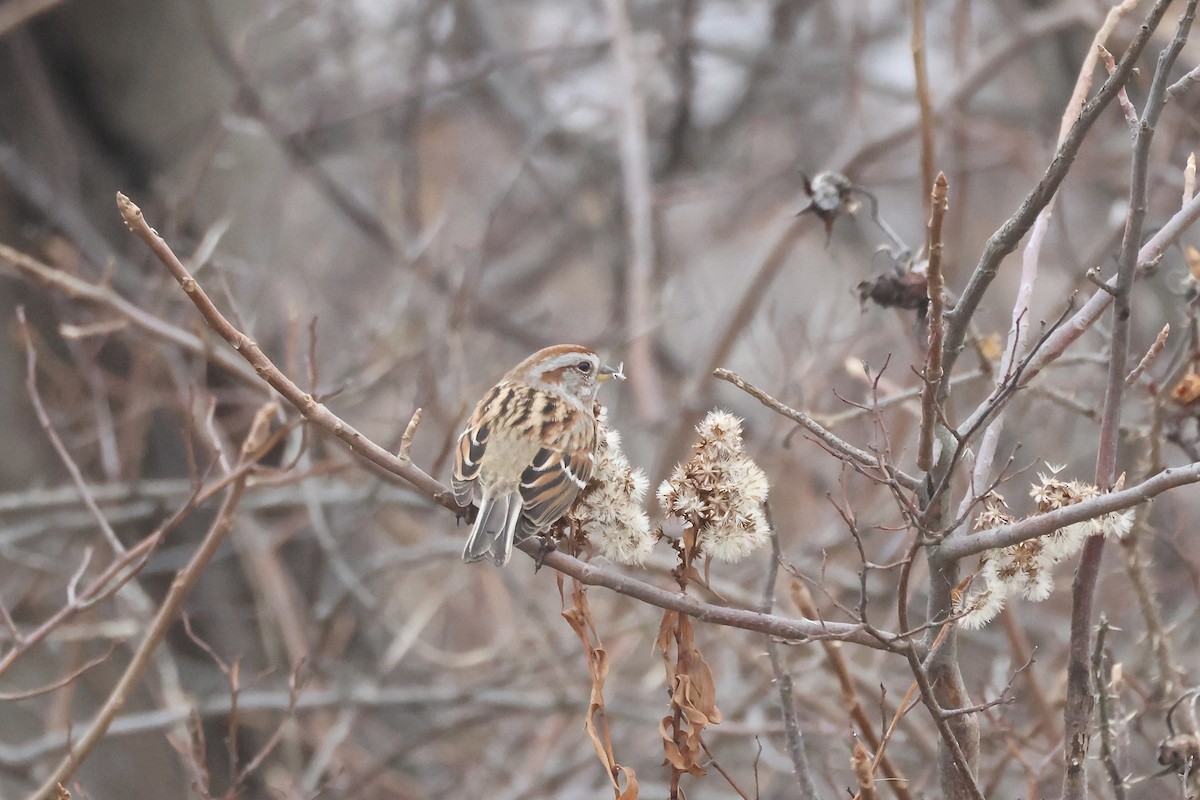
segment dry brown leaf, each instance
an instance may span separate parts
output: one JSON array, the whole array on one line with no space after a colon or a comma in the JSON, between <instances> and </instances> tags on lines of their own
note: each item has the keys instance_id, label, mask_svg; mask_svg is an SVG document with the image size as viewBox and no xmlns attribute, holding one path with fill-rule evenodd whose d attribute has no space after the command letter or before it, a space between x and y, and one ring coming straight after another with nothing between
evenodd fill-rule
<instances>
[{"instance_id":1,"label":"dry brown leaf","mask_svg":"<svg viewBox=\"0 0 1200 800\"><path fill-rule=\"evenodd\" d=\"M676 623L678 616L678 612L667 610L663 615L655 642L655 646L663 655L666 660L674 639ZM668 673L668 678L672 677L671 673Z\"/></svg>"},{"instance_id":2,"label":"dry brown leaf","mask_svg":"<svg viewBox=\"0 0 1200 800\"><path fill-rule=\"evenodd\" d=\"M689 706L703 716L703 725L718 724L722 721L722 715L716 705L716 689L711 670L698 650L692 650L686 682L680 681L681 686L687 684L686 696Z\"/></svg>"},{"instance_id":3,"label":"dry brown leaf","mask_svg":"<svg viewBox=\"0 0 1200 800\"><path fill-rule=\"evenodd\" d=\"M1189 372L1171 389L1170 395L1172 400L1182 406L1187 406L1200 399L1200 374Z\"/></svg>"},{"instance_id":4,"label":"dry brown leaf","mask_svg":"<svg viewBox=\"0 0 1200 800\"><path fill-rule=\"evenodd\" d=\"M703 732L710 725L718 724L723 718L716 704L716 689L711 670L695 645L695 631L691 618L674 612L665 612L655 643L662 653L670 692L671 714L663 718L660 724L660 734L663 740L665 762L677 772L700 776L707 774L700 762L705 758L702 739Z\"/></svg>"},{"instance_id":5,"label":"dry brown leaf","mask_svg":"<svg viewBox=\"0 0 1200 800\"><path fill-rule=\"evenodd\" d=\"M866 750L860 742L856 742L850 761L858 786L858 793L855 800L873 800L877 797L871 767L871 760Z\"/></svg>"},{"instance_id":6,"label":"dry brown leaf","mask_svg":"<svg viewBox=\"0 0 1200 800\"><path fill-rule=\"evenodd\" d=\"M638 785L635 772L619 764L615 758L602 692L609 669L608 657L595 628L583 586L572 580L571 600L572 606L563 610L561 614L578 636L583 646L592 683L587 713L585 719L585 730L598 757L608 773L616 800L638 800ZM567 600L561 580L559 586L564 605ZM623 789L619 778L623 775L625 779Z\"/></svg>"},{"instance_id":7,"label":"dry brown leaf","mask_svg":"<svg viewBox=\"0 0 1200 800\"><path fill-rule=\"evenodd\" d=\"M635 770L617 765L616 769L625 776L626 784L625 789L620 791L616 800L638 800L639 790Z\"/></svg>"},{"instance_id":8,"label":"dry brown leaf","mask_svg":"<svg viewBox=\"0 0 1200 800\"><path fill-rule=\"evenodd\" d=\"M999 333L993 331L982 338L979 346L980 352L984 357L990 361L996 361L1000 359L1003 353L1003 341Z\"/></svg>"},{"instance_id":9,"label":"dry brown leaf","mask_svg":"<svg viewBox=\"0 0 1200 800\"><path fill-rule=\"evenodd\" d=\"M1200 280L1200 250L1190 245L1185 248L1185 257L1191 275L1198 280Z\"/></svg>"}]
</instances>

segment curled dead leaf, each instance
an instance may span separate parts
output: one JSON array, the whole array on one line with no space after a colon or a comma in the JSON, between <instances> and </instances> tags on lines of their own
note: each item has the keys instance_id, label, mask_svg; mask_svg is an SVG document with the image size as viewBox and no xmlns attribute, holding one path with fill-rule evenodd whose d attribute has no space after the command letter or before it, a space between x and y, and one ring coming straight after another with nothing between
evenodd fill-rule
<instances>
[{"instance_id":1,"label":"curled dead leaf","mask_svg":"<svg viewBox=\"0 0 1200 800\"><path fill-rule=\"evenodd\" d=\"M660 721L660 734L663 740L665 762L677 772L699 776L707 774L700 762L704 759L703 732L708 726L720 723L723 717L716 704L716 688L711 670L695 645L695 633L691 618L668 610L664 615L655 644L662 653L670 694L671 713Z\"/></svg>"},{"instance_id":2,"label":"curled dead leaf","mask_svg":"<svg viewBox=\"0 0 1200 800\"><path fill-rule=\"evenodd\" d=\"M591 680L591 691L584 727L597 755L607 772L616 800L637 800L639 790L635 771L616 762L603 696L603 689L609 669L608 655L595 628L583 586L576 581L572 581L571 601L572 605L560 612L582 642ZM567 598L564 592L562 598L565 604ZM564 589L560 582L560 593Z\"/></svg>"}]
</instances>

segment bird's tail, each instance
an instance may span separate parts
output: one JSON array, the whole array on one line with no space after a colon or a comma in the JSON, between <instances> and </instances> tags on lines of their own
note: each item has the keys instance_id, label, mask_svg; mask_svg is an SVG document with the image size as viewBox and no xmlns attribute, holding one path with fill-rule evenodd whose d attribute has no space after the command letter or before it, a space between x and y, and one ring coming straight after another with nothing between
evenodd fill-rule
<instances>
[{"instance_id":1,"label":"bird's tail","mask_svg":"<svg viewBox=\"0 0 1200 800\"><path fill-rule=\"evenodd\" d=\"M497 566L504 566L510 558L523 504L519 493L515 491L497 496L486 496L481 499L479 510L462 555L464 562L474 562L490 557Z\"/></svg>"}]
</instances>

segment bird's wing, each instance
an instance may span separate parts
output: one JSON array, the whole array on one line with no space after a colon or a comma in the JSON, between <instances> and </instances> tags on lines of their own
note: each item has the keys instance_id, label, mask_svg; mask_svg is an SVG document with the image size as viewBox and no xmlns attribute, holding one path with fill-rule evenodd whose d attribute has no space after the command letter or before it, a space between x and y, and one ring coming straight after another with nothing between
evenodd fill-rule
<instances>
[{"instance_id":1,"label":"bird's wing","mask_svg":"<svg viewBox=\"0 0 1200 800\"><path fill-rule=\"evenodd\" d=\"M573 448L562 450L542 447L521 476L520 491L523 501L523 515L527 519L526 532L541 532L568 511L580 493L587 485L594 467L594 456L591 448Z\"/></svg>"},{"instance_id":2,"label":"bird's wing","mask_svg":"<svg viewBox=\"0 0 1200 800\"><path fill-rule=\"evenodd\" d=\"M456 501L461 507L480 503L480 489L477 481L482 461L496 416L501 406L497 403L503 384L498 384L483 397L474 409L465 429L459 437L455 451L455 461L452 473L452 485Z\"/></svg>"},{"instance_id":3,"label":"bird's wing","mask_svg":"<svg viewBox=\"0 0 1200 800\"><path fill-rule=\"evenodd\" d=\"M485 423L477 427L469 427L463 431L458 440L455 455L455 460L452 476L452 484L456 502L461 506L479 503L479 495L476 481L480 467L480 463L490 431L489 425Z\"/></svg>"}]
</instances>

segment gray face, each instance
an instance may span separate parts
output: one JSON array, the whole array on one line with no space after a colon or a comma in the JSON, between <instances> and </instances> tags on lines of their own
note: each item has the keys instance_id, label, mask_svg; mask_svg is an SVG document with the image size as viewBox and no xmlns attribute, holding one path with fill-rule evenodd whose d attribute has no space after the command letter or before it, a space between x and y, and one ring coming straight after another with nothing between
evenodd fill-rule
<instances>
[{"instance_id":1,"label":"gray face","mask_svg":"<svg viewBox=\"0 0 1200 800\"><path fill-rule=\"evenodd\" d=\"M597 377L600 373L601 363L598 357L592 353L569 352L557 355L549 360L540 371L534 380L544 388L560 391L578 400L586 407L594 401L599 387Z\"/></svg>"},{"instance_id":2,"label":"gray face","mask_svg":"<svg viewBox=\"0 0 1200 800\"><path fill-rule=\"evenodd\" d=\"M591 404L595 400L599 386L597 377L601 366L599 358L592 353L582 357L575 358L562 373L562 383L565 390L585 404Z\"/></svg>"},{"instance_id":3,"label":"gray face","mask_svg":"<svg viewBox=\"0 0 1200 800\"><path fill-rule=\"evenodd\" d=\"M589 413L597 393L599 383L611 379L623 380L624 376L619 369L614 369L603 364L598 356L589 349L578 345L556 345L536 352L515 367L505 376L505 380L516 381L569 398Z\"/></svg>"}]
</instances>

